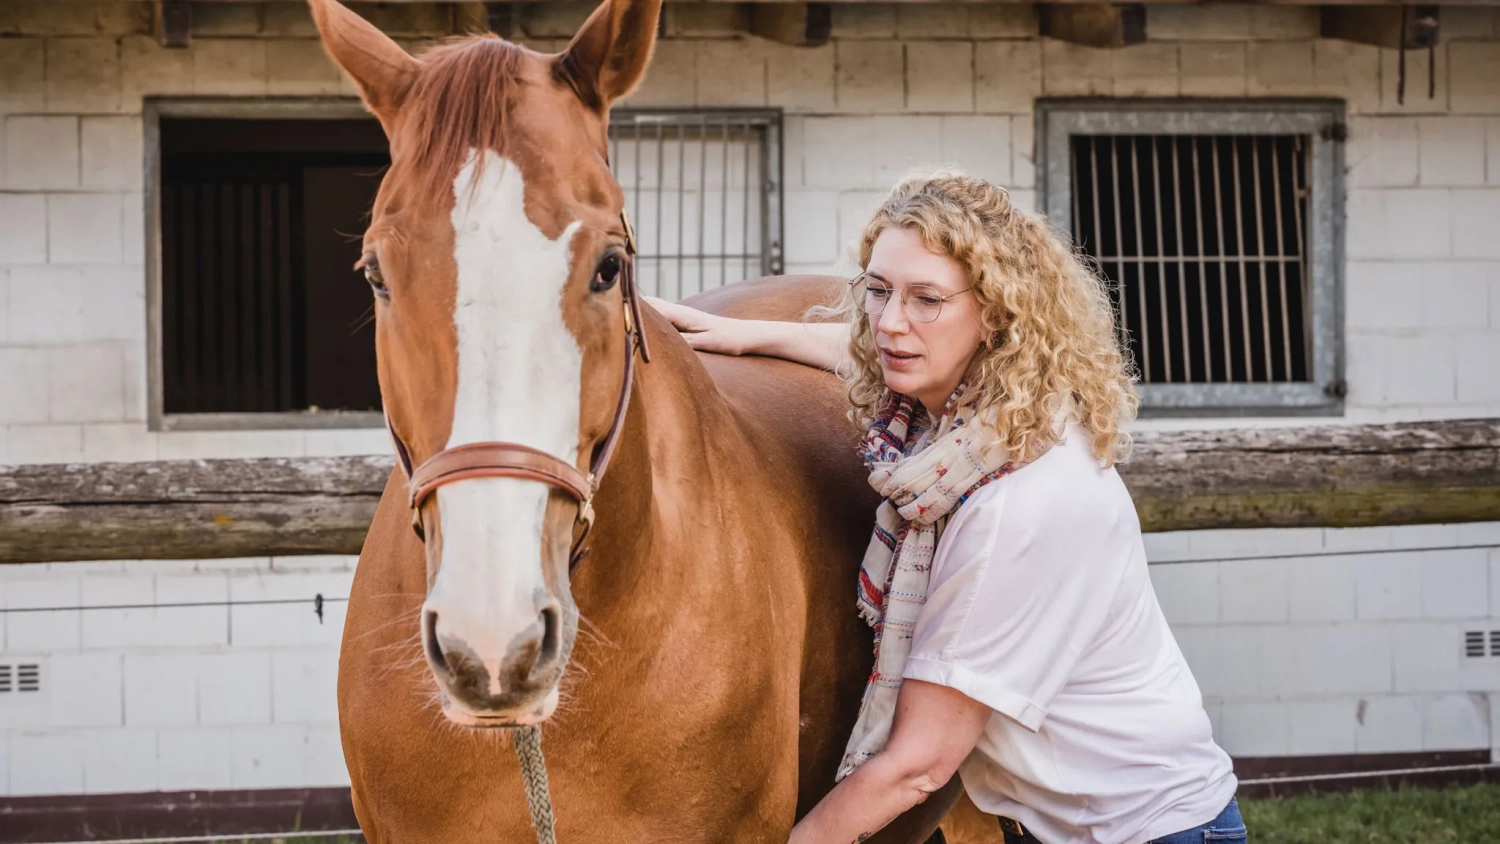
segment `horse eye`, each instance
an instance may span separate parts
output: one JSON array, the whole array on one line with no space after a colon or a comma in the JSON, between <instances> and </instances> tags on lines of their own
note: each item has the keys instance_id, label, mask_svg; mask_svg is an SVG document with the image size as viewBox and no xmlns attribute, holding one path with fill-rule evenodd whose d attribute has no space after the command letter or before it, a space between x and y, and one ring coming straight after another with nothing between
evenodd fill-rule
<instances>
[{"instance_id":1,"label":"horse eye","mask_svg":"<svg viewBox=\"0 0 1500 844\"><path fill-rule=\"evenodd\" d=\"M366 279L376 296L387 301L390 299L390 292L380 271L377 257L372 253L367 253L362 257L361 265Z\"/></svg>"},{"instance_id":2,"label":"horse eye","mask_svg":"<svg viewBox=\"0 0 1500 844\"><path fill-rule=\"evenodd\" d=\"M596 293L606 291L613 287L618 281L624 265L622 256L614 252L609 252L601 260L596 269L591 285L591 290Z\"/></svg>"}]
</instances>

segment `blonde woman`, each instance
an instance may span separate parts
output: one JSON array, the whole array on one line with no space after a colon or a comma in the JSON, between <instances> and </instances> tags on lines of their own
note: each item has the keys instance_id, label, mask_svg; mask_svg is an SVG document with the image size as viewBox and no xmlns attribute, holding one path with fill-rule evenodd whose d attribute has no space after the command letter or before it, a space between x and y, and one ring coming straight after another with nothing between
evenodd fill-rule
<instances>
[{"instance_id":1,"label":"blonde woman","mask_svg":"<svg viewBox=\"0 0 1500 844\"><path fill-rule=\"evenodd\" d=\"M778 356L837 371L846 378L852 417L867 430L861 450L882 501L858 586L859 611L876 629L876 663L836 786L792 831L792 844L841 844L863 840L959 774L976 806L1001 818L1007 842L1244 842L1230 759L1213 741L1199 689L1163 617L1149 581L1137 514L1114 467L1126 442L1120 426L1134 415L1136 401L1105 286L1042 221L1012 207L1004 190L962 174L941 173L905 181L894 188L861 234L860 272L849 286L844 325L735 321L660 301L654 303L700 351Z\"/></svg>"}]
</instances>

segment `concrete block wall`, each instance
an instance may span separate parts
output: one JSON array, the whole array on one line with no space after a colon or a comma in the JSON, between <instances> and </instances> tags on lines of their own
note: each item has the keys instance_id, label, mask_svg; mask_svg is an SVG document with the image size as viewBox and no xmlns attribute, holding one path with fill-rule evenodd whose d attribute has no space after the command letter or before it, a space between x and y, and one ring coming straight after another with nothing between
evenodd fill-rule
<instances>
[{"instance_id":1,"label":"concrete block wall","mask_svg":"<svg viewBox=\"0 0 1500 844\"><path fill-rule=\"evenodd\" d=\"M348 781L338 740L335 691L337 652L354 559L306 557L215 561L136 561L0 567L0 609L149 605L157 608L5 613L0 628L0 663L42 665L43 693L0 695L0 794L18 795L342 785ZM1203 692L1217 740L1236 757L1500 749L1500 649L1475 658L1464 655L1464 633L1500 631L1500 523L1389 528L1182 532L1146 536L1155 593ZM322 624L313 614L312 597L328 597Z\"/></svg>"},{"instance_id":2,"label":"concrete block wall","mask_svg":"<svg viewBox=\"0 0 1500 844\"><path fill-rule=\"evenodd\" d=\"M354 558L302 557L205 561L136 561L0 566L0 654L0 663L40 665L41 692L0 694L0 794L31 795L346 785L348 781L338 736L336 698L337 657ZM314 613L314 596L327 598L321 622ZM83 610L78 607L132 607Z\"/></svg>"},{"instance_id":3,"label":"concrete block wall","mask_svg":"<svg viewBox=\"0 0 1500 844\"><path fill-rule=\"evenodd\" d=\"M1500 523L1379 528L1281 531L1221 531L1149 535L1152 586L1199 684L1221 745L1236 757L1475 750L1498 747L1495 715L1500 715L1500 655L1465 656L1465 632L1480 631L1488 648L1490 631L1500 629Z\"/></svg>"}]
</instances>

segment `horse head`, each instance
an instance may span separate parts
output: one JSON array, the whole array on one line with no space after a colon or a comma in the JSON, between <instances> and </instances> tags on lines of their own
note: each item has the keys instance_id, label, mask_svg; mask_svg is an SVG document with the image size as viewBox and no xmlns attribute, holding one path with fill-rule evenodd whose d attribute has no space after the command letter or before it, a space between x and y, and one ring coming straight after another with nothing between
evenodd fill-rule
<instances>
[{"instance_id":1,"label":"horse head","mask_svg":"<svg viewBox=\"0 0 1500 844\"><path fill-rule=\"evenodd\" d=\"M604 0L561 54L541 54L490 36L466 38L414 57L336 0L309 0L324 46L386 130L392 163L379 188L364 241L363 267L374 292L379 383L391 433L412 482L414 524L425 545L428 589L421 613L421 640L449 720L469 727L537 724L553 715L577 630L578 614L569 585L570 551L585 530L596 465L623 416L635 339L629 292L632 237L607 159L608 109L640 81L651 55L661 0Z\"/></svg>"}]
</instances>

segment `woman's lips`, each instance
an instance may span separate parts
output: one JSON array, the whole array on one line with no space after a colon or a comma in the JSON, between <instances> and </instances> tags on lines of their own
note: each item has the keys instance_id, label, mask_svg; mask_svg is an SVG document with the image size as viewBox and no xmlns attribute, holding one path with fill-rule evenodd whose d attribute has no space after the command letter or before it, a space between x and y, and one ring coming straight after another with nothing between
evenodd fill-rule
<instances>
[{"instance_id":1,"label":"woman's lips","mask_svg":"<svg viewBox=\"0 0 1500 844\"><path fill-rule=\"evenodd\" d=\"M920 356L913 354L894 352L890 350L880 349L882 365L886 368L896 370L908 370L915 366Z\"/></svg>"}]
</instances>

